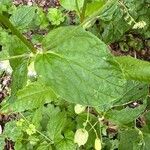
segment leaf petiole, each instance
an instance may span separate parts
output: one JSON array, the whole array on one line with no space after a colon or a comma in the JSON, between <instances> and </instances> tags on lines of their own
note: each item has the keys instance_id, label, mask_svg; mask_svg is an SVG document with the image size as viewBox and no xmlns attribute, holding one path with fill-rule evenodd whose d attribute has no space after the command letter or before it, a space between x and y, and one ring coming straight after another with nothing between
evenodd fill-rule
<instances>
[{"instance_id":1,"label":"leaf petiole","mask_svg":"<svg viewBox=\"0 0 150 150\"><path fill-rule=\"evenodd\" d=\"M13 56L8 57L4 58L0 58L0 61L10 60L20 58L24 58L22 57L30 58L35 56L31 53L32 54L25 54Z\"/></svg>"},{"instance_id":2,"label":"leaf petiole","mask_svg":"<svg viewBox=\"0 0 150 150\"><path fill-rule=\"evenodd\" d=\"M32 43L26 39L14 25L10 22L8 18L1 14L0 15L0 23L1 23L10 29L12 33L18 37L32 52L33 53L35 54L37 50L36 49Z\"/></svg>"}]
</instances>

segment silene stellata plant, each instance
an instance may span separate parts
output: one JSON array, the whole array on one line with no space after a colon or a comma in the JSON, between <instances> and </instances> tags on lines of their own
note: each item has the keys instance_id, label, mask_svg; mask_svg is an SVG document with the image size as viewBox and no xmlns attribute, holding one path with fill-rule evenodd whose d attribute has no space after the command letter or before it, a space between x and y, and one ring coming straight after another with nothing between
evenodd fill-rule
<instances>
[{"instance_id":1,"label":"silene stellata plant","mask_svg":"<svg viewBox=\"0 0 150 150\"><path fill-rule=\"evenodd\" d=\"M0 62L1 71L12 77L10 82L7 95L0 105L1 116L8 117L7 121L0 120L0 150L7 149L7 143L11 144L11 149L20 150L119 150L149 150L150 136L149 88L150 78L150 63L130 56L116 56L111 53L109 43L118 42L128 31L135 32L141 35L146 39L149 39L149 8L150 4L148 0L71 0L60 0L59 8L50 8L44 9L35 4L30 6L26 5L15 6L11 0L0 0L0 43L1 47L0 56ZM1 86L0 93L7 86Z\"/></svg>"}]
</instances>

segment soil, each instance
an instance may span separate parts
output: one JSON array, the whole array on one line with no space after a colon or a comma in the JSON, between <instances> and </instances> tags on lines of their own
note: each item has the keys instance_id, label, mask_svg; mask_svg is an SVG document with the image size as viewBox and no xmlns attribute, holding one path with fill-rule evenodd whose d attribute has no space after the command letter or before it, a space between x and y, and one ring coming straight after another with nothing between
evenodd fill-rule
<instances>
[{"instance_id":1,"label":"soil","mask_svg":"<svg viewBox=\"0 0 150 150\"><path fill-rule=\"evenodd\" d=\"M112 43L111 45L110 43L110 48L112 49L110 49L113 55L114 54L116 56L128 56L128 55L133 57L136 58L143 60L150 61L150 47L147 46L143 47L145 48L139 51L131 49L128 50L130 51L125 52L120 49L119 44L120 43Z\"/></svg>"}]
</instances>

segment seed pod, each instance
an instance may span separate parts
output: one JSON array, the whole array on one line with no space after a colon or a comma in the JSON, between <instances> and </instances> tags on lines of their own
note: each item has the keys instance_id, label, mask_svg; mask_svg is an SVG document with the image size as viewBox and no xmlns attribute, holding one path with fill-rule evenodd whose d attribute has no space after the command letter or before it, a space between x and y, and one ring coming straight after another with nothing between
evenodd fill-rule
<instances>
[{"instance_id":1,"label":"seed pod","mask_svg":"<svg viewBox=\"0 0 150 150\"><path fill-rule=\"evenodd\" d=\"M87 106L83 106L79 104L76 104L74 108L76 114L79 114L85 111L86 107Z\"/></svg>"},{"instance_id":2,"label":"seed pod","mask_svg":"<svg viewBox=\"0 0 150 150\"><path fill-rule=\"evenodd\" d=\"M81 145L85 145L86 141L87 143L88 137L89 136L87 131L84 129L78 129L75 134L74 141L74 143L77 143L80 148Z\"/></svg>"},{"instance_id":3,"label":"seed pod","mask_svg":"<svg viewBox=\"0 0 150 150\"><path fill-rule=\"evenodd\" d=\"M98 138L96 138L95 141L95 150L101 150L102 149L101 140Z\"/></svg>"}]
</instances>

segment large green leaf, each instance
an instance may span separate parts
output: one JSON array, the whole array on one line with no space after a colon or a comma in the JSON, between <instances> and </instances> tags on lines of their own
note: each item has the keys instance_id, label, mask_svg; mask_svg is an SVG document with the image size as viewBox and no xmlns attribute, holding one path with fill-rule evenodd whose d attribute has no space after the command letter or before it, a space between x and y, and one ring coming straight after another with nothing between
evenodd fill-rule
<instances>
[{"instance_id":1,"label":"large green leaf","mask_svg":"<svg viewBox=\"0 0 150 150\"><path fill-rule=\"evenodd\" d=\"M49 85L63 98L70 102L79 103L85 105L99 106L106 105L115 101L122 97L126 83L126 80L122 78L122 74L120 70L116 66L110 65L109 60L114 60L110 53L106 45L96 37L90 33L85 31L78 27L61 27L49 33L45 38L43 42L44 49L52 50L42 54L38 54L35 63L35 68L38 74L43 81L44 82Z\"/></svg>"},{"instance_id":2,"label":"large green leaf","mask_svg":"<svg viewBox=\"0 0 150 150\"><path fill-rule=\"evenodd\" d=\"M116 57L116 59L118 63L119 64L121 69L122 69L123 73L126 78L135 80L140 81L144 81L150 83L150 63L145 61L139 60L132 57L128 57L122 56L124 57Z\"/></svg>"},{"instance_id":3,"label":"large green leaf","mask_svg":"<svg viewBox=\"0 0 150 150\"><path fill-rule=\"evenodd\" d=\"M32 110L33 108L37 108L44 104L44 103L49 102L50 102L56 98L56 96L52 89L51 88L41 84L37 83L32 83L34 84L31 84L25 87L17 92L17 97L16 102L15 100L12 104L11 103L9 107L12 111L17 112L21 112L27 110Z\"/></svg>"},{"instance_id":4,"label":"large green leaf","mask_svg":"<svg viewBox=\"0 0 150 150\"><path fill-rule=\"evenodd\" d=\"M20 29L24 29L25 28L30 24L33 19L35 15L35 7L27 6L22 6L20 7L14 12L10 18L11 22L17 27Z\"/></svg>"}]
</instances>

